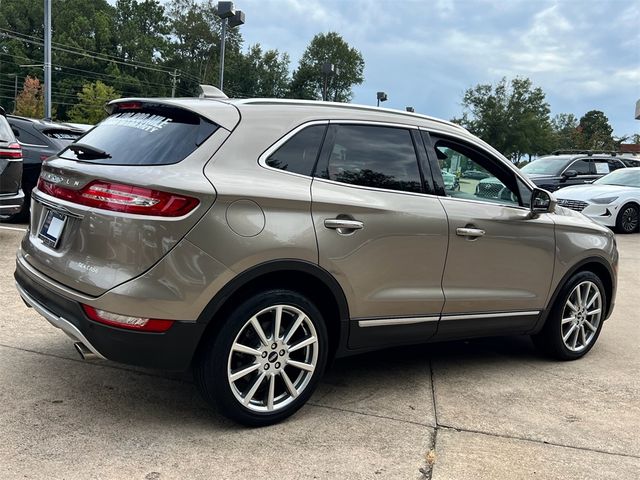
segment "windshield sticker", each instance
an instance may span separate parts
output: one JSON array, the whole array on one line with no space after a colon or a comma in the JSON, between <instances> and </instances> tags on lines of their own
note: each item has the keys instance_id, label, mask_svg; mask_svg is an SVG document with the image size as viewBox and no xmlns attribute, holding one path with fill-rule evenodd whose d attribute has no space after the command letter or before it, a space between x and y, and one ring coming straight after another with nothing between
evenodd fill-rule
<instances>
[{"instance_id":1,"label":"windshield sticker","mask_svg":"<svg viewBox=\"0 0 640 480\"><path fill-rule=\"evenodd\" d=\"M107 118L102 123L102 125L121 126L133 128L149 132L156 132L172 121L169 118L159 115L148 114L136 112L130 112L115 115Z\"/></svg>"},{"instance_id":2,"label":"windshield sticker","mask_svg":"<svg viewBox=\"0 0 640 480\"><path fill-rule=\"evenodd\" d=\"M597 162L595 163L596 169L596 173L601 174L606 174L610 172L610 171L608 163L601 162Z\"/></svg>"}]
</instances>

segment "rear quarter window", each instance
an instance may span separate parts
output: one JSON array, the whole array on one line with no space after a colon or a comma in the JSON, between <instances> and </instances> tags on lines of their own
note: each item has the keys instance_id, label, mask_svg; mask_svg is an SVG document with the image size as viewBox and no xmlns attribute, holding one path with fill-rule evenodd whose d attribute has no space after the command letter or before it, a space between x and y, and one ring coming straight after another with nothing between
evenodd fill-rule
<instances>
[{"instance_id":1,"label":"rear quarter window","mask_svg":"<svg viewBox=\"0 0 640 480\"><path fill-rule=\"evenodd\" d=\"M186 158L218 128L216 124L194 113L185 110L161 107L119 111L108 117L81 138L78 143L92 147L97 150L105 152L108 156L102 157L94 155L86 156L67 148L59 156L63 158L101 164L124 165L165 165L178 163Z\"/></svg>"},{"instance_id":2,"label":"rear quarter window","mask_svg":"<svg viewBox=\"0 0 640 480\"><path fill-rule=\"evenodd\" d=\"M310 176L315 165L326 130L326 125L314 125L303 129L292 137L265 161L268 166L282 170Z\"/></svg>"}]
</instances>

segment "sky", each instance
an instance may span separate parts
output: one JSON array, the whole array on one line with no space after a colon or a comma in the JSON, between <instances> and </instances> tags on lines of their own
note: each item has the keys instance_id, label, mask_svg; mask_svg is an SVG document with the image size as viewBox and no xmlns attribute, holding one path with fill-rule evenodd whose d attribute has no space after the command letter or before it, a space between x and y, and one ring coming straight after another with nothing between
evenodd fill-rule
<instances>
[{"instance_id":1,"label":"sky","mask_svg":"<svg viewBox=\"0 0 640 480\"><path fill-rule=\"evenodd\" d=\"M365 61L364 84L354 87L354 103L376 105L376 91L384 91L389 96L383 107L402 109L412 105L417 112L445 119L461 116L461 101L465 90L480 83L496 83L502 78L527 77L545 92L552 114L573 113L578 119L589 110L602 110L608 118L616 136L640 133L640 121L634 119L636 101L640 99L640 0L254 0L234 0L235 7L245 12L247 24L240 26L245 48L258 42L265 48L289 52L292 71L315 33L334 31L340 34L348 44L361 52Z\"/></svg>"}]
</instances>

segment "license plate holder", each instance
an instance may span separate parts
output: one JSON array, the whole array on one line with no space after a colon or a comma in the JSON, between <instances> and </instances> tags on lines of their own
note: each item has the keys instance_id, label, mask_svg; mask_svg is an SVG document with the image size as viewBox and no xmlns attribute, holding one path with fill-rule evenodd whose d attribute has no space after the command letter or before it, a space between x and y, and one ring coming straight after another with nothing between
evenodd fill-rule
<instances>
[{"instance_id":1,"label":"license plate holder","mask_svg":"<svg viewBox=\"0 0 640 480\"><path fill-rule=\"evenodd\" d=\"M46 245L54 249L57 248L65 226L67 221L67 216L54 210L48 209L47 210L44 221L40 229L38 236L43 242Z\"/></svg>"}]
</instances>

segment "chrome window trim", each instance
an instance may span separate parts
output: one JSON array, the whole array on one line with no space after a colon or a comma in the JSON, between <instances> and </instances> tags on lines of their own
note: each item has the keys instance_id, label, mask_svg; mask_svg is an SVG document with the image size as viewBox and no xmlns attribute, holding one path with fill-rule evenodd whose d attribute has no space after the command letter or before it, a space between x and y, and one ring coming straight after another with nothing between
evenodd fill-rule
<instances>
[{"instance_id":1,"label":"chrome window trim","mask_svg":"<svg viewBox=\"0 0 640 480\"><path fill-rule=\"evenodd\" d=\"M443 314L440 321L463 320L481 319L488 318L501 318L506 317L529 316L539 315L542 312L539 310L532 310L528 311L500 312L487 313L467 314L453 314L451 315Z\"/></svg>"},{"instance_id":2,"label":"chrome window trim","mask_svg":"<svg viewBox=\"0 0 640 480\"><path fill-rule=\"evenodd\" d=\"M18 143L22 146L32 147L39 148L48 148L48 145L44 144L34 144L24 143L19 140L18 139Z\"/></svg>"},{"instance_id":3,"label":"chrome window trim","mask_svg":"<svg viewBox=\"0 0 640 480\"><path fill-rule=\"evenodd\" d=\"M288 171L269 166L266 162L269 157L295 135L306 128L317 125L328 125L330 120L313 120L302 124L290 131L265 150L258 158L258 164L265 169L277 172L288 174L307 179L312 179L313 176Z\"/></svg>"},{"instance_id":4,"label":"chrome window trim","mask_svg":"<svg viewBox=\"0 0 640 480\"><path fill-rule=\"evenodd\" d=\"M416 125L408 124L385 121L363 120L337 119L330 119L328 124L335 125L343 124L350 125L377 126L395 128L401 128L408 129L417 130L420 128Z\"/></svg>"},{"instance_id":5,"label":"chrome window trim","mask_svg":"<svg viewBox=\"0 0 640 480\"><path fill-rule=\"evenodd\" d=\"M358 326L362 328L371 327L406 325L414 324L436 322L440 320L440 316L428 316L426 317L409 317L391 318L367 319L357 320Z\"/></svg>"}]
</instances>

